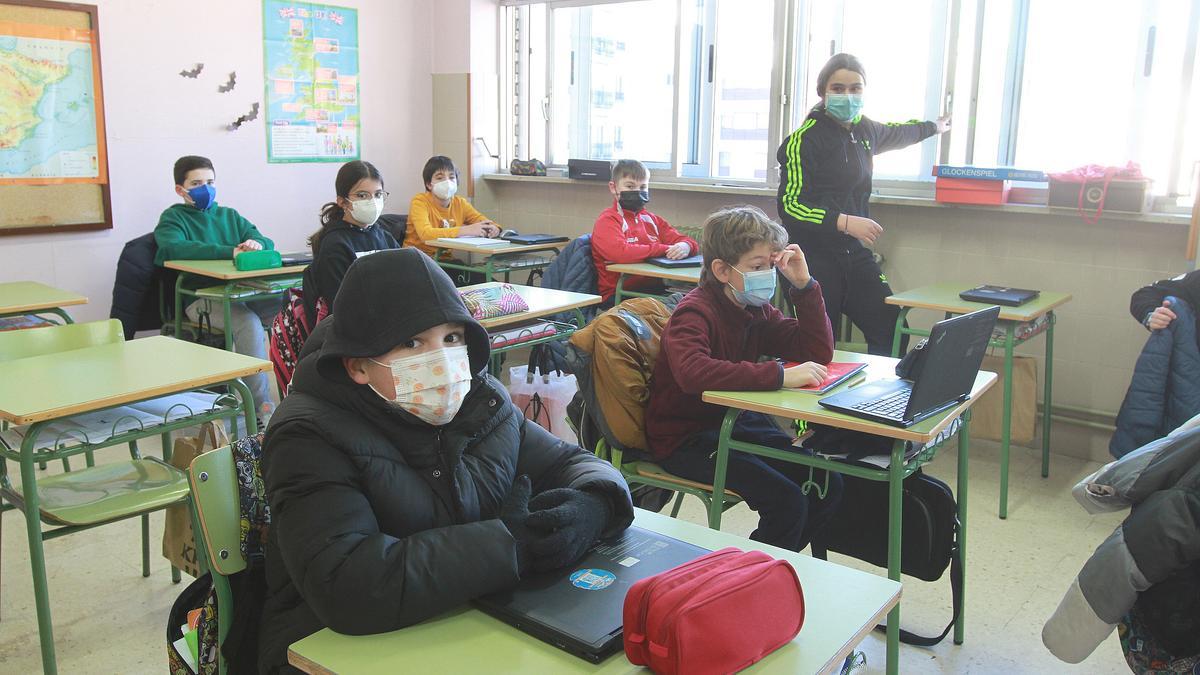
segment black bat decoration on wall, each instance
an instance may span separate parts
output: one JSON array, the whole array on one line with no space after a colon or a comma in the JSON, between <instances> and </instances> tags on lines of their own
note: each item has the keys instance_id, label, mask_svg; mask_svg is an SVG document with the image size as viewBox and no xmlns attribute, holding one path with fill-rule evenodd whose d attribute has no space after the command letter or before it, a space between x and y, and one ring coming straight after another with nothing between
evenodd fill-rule
<instances>
[{"instance_id":1,"label":"black bat decoration on wall","mask_svg":"<svg viewBox=\"0 0 1200 675\"><path fill-rule=\"evenodd\" d=\"M251 121L257 119L260 107L259 103L255 102L247 114L239 116L235 121L228 125L227 129L230 131L235 131L243 124Z\"/></svg>"},{"instance_id":2,"label":"black bat decoration on wall","mask_svg":"<svg viewBox=\"0 0 1200 675\"><path fill-rule=\"evenodd\" d=\"M180 77L195 79L200 74L204 67L204 63L197 63L194 68L190 70L186 69L179 72Z\"/></svg>"},{"instance_id":3,"label":"black bat decoration on wall","mask_svg":"<svg viewBox=\"0 0 1200 675\"><path fill-rule=\"evenodd\" d=\"M236 85L236 72L231 72L228 79L227 83L223 85L219 85L218 90L219 93L226 93L233 90Z\"/></svg>"}]
</instances>

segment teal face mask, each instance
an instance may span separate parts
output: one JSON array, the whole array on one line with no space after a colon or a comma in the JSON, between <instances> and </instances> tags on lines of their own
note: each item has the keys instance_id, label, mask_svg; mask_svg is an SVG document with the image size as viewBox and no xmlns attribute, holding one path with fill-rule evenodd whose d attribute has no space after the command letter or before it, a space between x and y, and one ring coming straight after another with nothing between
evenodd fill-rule
<instances>
[{"instance_id":1,"label":"teal face mask","mask_svg":"<svg viewBox=\"0 0 1200 675\"><path fill-rule=\"evenodd\" d=\"M727 283L739 303L750 306L759 307L769 304L775 295L776 285L776 273L774 268L750 272L743 272L735 267L733 269L742 276L744 290L740 291Z\"/></svg>"},{"instance_id":2,"label":"teal face mask","mask_svg":"<svg viewBox=\"0 0 1200 675\"><path fill-rule=\"evenodd\" d=\"M842 122L849 122L855 119L860 113L863 106L863 98L861 94L827 94L825 98L825 108L827 113L834 118Z\"/></svg>"}]
</instances>

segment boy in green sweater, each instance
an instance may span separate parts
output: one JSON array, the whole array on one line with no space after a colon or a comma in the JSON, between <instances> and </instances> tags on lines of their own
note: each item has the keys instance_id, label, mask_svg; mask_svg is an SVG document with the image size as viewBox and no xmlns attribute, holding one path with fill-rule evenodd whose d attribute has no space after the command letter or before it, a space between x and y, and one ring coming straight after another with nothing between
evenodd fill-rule
<instances>
[{"instance_id":1,"label":"boy in green sweater","mask_svg":"<svg viewBox=\"0 0 1200 675\"><path fill-rule=\"evenodd\" d=\"M199 156L183 156L174 165L175 190L184 203L172 205L163 212L154 231L157 248L155 263L160 266L168 260L203 260L232 259L242 252L274 248L273 242L261 234L256 227L233 209L215 203L215 170L210 160ZM207 313L214 328L232 331L234 350L239 353L262 359L267 359L265 326L269 325L279 308L279 300L273 298L245 303L231 303L232 326L224 326L223 312L204 299L199 299L185 308L185 316L195 323L202 312ZM267 374L258 374L245 379L259 411L259 418L264 426L274 409Z\"/></svg>"}]
</instances>

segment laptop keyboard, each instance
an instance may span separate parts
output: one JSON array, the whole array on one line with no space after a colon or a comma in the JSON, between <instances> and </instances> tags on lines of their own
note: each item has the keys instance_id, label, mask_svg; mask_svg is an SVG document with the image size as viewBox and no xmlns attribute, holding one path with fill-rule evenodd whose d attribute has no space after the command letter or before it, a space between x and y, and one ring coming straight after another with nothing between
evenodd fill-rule
<instances>
[{"instance_id":1,"label":"laptop keyboard","mask_svg":"<svg viewBox=\"0 0 1200 675\"><path fill-rule=\"evenodd\" d=\"M864 412L899 420L903 418L912 389L904 389L888 396L871 401L867 401L854 405L853 408Z\"/></svg>"}]
</instances>

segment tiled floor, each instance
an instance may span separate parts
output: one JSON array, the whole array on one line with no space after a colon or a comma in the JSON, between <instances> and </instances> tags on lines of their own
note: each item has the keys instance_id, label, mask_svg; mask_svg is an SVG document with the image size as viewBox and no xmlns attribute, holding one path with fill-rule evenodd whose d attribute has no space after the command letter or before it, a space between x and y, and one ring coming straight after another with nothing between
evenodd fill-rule
<instances>
[{"instance_id":1,"label":"tiled floor","mask_svg":"<svg viewBox=\"0 0 1200 675\"><path fill-rule=\"evenodd\" d=\"M1069 487L1099 465L1055 456L1050 479L1041 480L1032 450L1014 448L1009 520L997 519L998 468L996 444L976 441L972 446L967 579L967 632L965 645L955 647L949 638L934 649L902 647L901 673L1128 673L1114 634L1083 664L1071 667L1056 660L1041 644L1040 629L1086 558L1121 520L1121 514L1090 517L1070 498ZM152 518L152 576L140 577L139 526L134 520L50 541L46 544L60 673L162 673L166 667L165 624L170 605L185 586L171 584L166 561L159 555L162 518ZM41 672L23 518L10 512L3 519L3 560L0 593L0 674ZM902 623L906 628L926 633L938 632L949 618L949 585L945 578L936 584L905 579ZM878 634L868 637L861 647L868 659L864 673L884 672L884 639ZM725 519L725 530L748 535L757 516L738 506ZM945 453L927 469L953 486L955 468L954 453ZM698 503L687 503L684 517L703 523ZM880 572L848 558L834 556L835 561Z\"/></svg>"}]
</instances>

